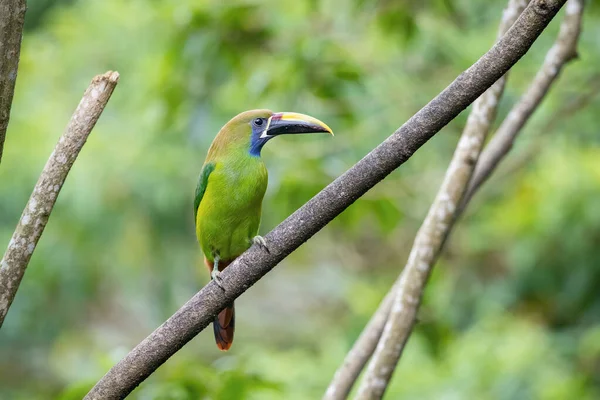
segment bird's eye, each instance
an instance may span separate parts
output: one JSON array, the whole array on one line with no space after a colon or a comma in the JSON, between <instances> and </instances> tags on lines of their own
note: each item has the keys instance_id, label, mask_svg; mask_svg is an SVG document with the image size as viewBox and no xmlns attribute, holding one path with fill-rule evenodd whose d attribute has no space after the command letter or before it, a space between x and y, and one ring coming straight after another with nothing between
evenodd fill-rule
<instances>
[{"instance_id":1,"label":"bird's eye","mask_svg":"<svg viewBox=\"0 0 600 400\"><path fill-rule=\"evenodd\" d=\"M263 123L263 119L261 118L257 118L254 120L254 124L257 126L261 126Z\"/></svg>"}]
</instances>

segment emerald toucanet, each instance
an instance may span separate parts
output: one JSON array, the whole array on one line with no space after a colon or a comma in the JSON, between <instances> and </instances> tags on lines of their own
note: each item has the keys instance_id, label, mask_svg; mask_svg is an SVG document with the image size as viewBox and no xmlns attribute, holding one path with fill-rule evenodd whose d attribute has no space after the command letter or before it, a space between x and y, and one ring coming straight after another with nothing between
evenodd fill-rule
<instances>
[{"instance_id":1,"label":"emerald toucanet","mask_svg":"<svg viewBox=\"0 0 600 400\"><path fill-rule=\"evenodd\" d=\"M267 170L260 156L262 147L273 137L283 134L317 133L322 132L333 134L331 129L321 121L306 115L288 112L274 113L268 110L252 110L241 113L228 122L220 131L212 143L201 171L196 191L194 206L197 237L205 258L205 263L211 273L211 277L221 286L219 273L254 243L267 247L265 240L257 235L261 217L261 205L267 187L268 175ZM234 305L231 304L219 313L213 323L215 339L219 349L228 350L232 344L235 324Z\"/></svg>"}]
</instances>

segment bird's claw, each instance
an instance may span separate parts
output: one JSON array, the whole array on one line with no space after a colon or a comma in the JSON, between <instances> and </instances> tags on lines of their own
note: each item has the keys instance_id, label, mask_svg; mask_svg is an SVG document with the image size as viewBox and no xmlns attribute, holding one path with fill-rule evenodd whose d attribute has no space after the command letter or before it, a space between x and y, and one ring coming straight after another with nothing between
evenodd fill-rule
<instances>
[{"instance_id":1,"label":"bird's claw","mask_svg":"<svg viewBox=\"0 0 600 400\"><path fill-rule=\"evenodd\" d=\"M223 284L222 283L223 279L220 275L220 270L219 272L217 268L213 269L211 273L211 277L220 288L224 290Z\"/></svg>"},{"instance_id":2,"label":"bird's claw","mask_svg":"<svg viewBox=\"0 0 600 400\"><path fill-rule=\"evenodd\" d=\"M261 236L258 235L253 238L252 242L265 250L265 251L269 252L269 250L265 239Z\"/></svg>"}]
</instances>

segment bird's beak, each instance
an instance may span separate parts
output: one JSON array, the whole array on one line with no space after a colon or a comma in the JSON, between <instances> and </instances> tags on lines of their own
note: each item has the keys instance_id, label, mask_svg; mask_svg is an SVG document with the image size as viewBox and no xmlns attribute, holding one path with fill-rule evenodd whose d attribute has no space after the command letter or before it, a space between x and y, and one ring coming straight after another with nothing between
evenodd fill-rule
<instances>
[{"instance_id":1,"label":"bird's beak","mask_svg":"<svg viewBox=\"0 0 600 400\"><path fill-rule=\"evenodd\" d=\"M310 116L302 114L290 112L280 112L272 115L268 120L267 126L261 137L266 137L284 134L322 133L328 133L333 135L332 131L326 124L319 120Z\"/></svg>"}]
</instances>

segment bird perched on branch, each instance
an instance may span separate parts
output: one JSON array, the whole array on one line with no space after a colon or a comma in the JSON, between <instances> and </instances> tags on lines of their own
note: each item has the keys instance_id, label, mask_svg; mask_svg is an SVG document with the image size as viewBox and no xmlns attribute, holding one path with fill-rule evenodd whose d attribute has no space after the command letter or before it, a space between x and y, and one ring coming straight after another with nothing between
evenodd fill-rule
<instances>
[{"instance_id":1,"label":"bird perched on branch","mask_svg":"<svg viewBox=\"0 0 600 400\"><path fill-rule=\"evenodd\" d=\"M268 249L264 239L257 235L260 223L262 201L267 187L268 175L265 165L260 156L262 147L273 137L284 134L323 133L333 134L330 128L322 122L310 116L288 112L274 113L268 110L252 110L241 113L228 122L220 131L212 143L201 171L195 195L194 207L197 237L205 258L205 263L211 273L211 278L222 288L220 272L254 243ZM219 349L227 350L231 347L234 333L235 319L234 305L231 304L219 313L213 323L215 339Z\"/></svg>"}]
</instances>

